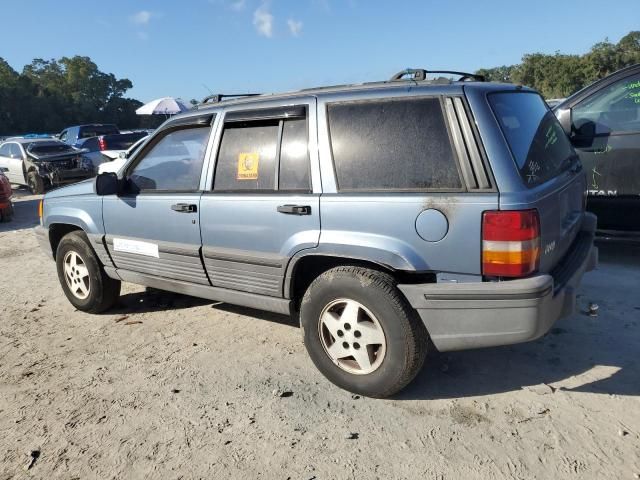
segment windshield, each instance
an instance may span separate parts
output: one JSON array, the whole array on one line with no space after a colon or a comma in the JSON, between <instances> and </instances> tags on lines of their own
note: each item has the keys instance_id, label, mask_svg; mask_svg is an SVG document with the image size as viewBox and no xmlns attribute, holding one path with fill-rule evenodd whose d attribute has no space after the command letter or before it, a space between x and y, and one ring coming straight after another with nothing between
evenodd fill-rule
<instances>
[{"instance_id":1,"label":"windshield","mask_svg":"<svg viewBox=\"0 0 640 480\"><path fill-rule=\"evenodd\" d=\"M533 186L545 182L571 167L574 161L579 161L567 137L554 114L548 109L543 100L536 92L502 92L489 94L489 101L508 143L517 165L521 176L528 186Z\"/></svg>"},{"instance_id":2,"label":"windshield","mask_svg":"<svg viewBox=\"0 0 640 480\"><path fill-rule=\"evenodd\" d=\"M75 149L69 145L61 142L35 142L28 144L26 150L30 153L37 155L42 155L62 153L70 153L75 152Z\"/></svg>"}]
</instances>

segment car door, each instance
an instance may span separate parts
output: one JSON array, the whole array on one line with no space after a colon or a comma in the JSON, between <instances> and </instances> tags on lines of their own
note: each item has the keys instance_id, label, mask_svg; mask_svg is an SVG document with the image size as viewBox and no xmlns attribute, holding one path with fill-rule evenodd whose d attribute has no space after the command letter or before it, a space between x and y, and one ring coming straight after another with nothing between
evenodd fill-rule
<instances>
[{"instance_id":1,"label":"car door","mask_svg":"<svg viewBox=\"0 0 640 480\"><path fill-rule=\"evenodd\" d=\"M150 276L199 284L209 284L200 257L201 240L200 235L200 205L202 174L211 130L212 114L182 119L179 124L169 125L159 132L132 161L123 174L124 191L120 195L104 196L103 215L107 248L117 268Z\"/></svg>"},{"instance_id":2,"label":"car door","mask_svg":"<svg viewBox=\"0 0 640 480\"><path fill-rule=\"evenodd\" d=\"M320 232L319 200L320 190L317 144L315 98L295 99L289 106L283 107L266 102L261 108L234 107L225 109L225 115L217 134L218 147L215 168L208 176L208 190L203 195L201 202L201 226L203 245L203 258L212 286L275 297L282 297L284 276L289 259L300 250L317 246Z\"/></svg>"},{"instance_id":3,"label":"car door","mask_svg":"<svg viewBox=\"0 0 640 480\"><path fill-rule=\"evenodd\" d=\"M0 149L0 165L8 169L8 170L5 174L11 183L22 185L25 184L23 166L24 154L22 149L18 143L14 142L8 142L3 145L2 149Z\"/></svg>"},{"instance_id":4,"label":"car door","mask_svg":"<svg viewBox=\"0 0 640 480\"><path fill-rule=\"evenodd\" d=\"M640 183L640 69L613 82L605 85L571 107L571 121L572 141L583 163L588 178L589 209L598 214L600 229L622 230L639 229Z\"/></svg>"}]
</instances>

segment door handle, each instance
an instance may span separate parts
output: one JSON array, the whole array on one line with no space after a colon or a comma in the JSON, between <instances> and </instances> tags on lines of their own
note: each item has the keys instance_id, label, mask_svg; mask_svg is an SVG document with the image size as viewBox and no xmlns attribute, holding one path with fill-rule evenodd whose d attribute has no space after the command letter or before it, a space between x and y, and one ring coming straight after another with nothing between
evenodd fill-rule
<instances>
[{"instance_id":1,"label":"door handle","mask_svg":"<svg viewBox=\"0 0 640 480\"><path fill-rule=\"evenodd\" d=\"M277 207L277 211L284 214L303 215L311 215L311 206L305 205L282 205Z\"/></svg>"},{"instance_id":2,"label":"door handle","mask_svg":"<svg viewBox=\"0 0 640 480\"><path fill-rule=\"evenodd\" d=\"M182 213L193 213L197 212L197 204L178 203L176 204L171 205L171 209L177 212Z\"/></svg>"}]
</instances>

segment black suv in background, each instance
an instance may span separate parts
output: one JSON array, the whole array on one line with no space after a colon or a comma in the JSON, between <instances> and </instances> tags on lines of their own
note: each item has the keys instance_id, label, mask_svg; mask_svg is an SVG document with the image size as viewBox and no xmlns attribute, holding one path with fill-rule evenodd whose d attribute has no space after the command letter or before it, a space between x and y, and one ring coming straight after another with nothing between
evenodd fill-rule
<instances>
[{"instance_id":1,"label":"black suv in background","mask_svg":"<svg viewBox=\"0 0 640 480\"><path fill-rule=\"evenodd\" d=\"M588 86L568 98L553 109L579 155L587 174L588 186L588 198L587 209L598 215L598 228L605 233L609 231L640 233L640 63L623 69Z\"/></svg>"}]
</instances>

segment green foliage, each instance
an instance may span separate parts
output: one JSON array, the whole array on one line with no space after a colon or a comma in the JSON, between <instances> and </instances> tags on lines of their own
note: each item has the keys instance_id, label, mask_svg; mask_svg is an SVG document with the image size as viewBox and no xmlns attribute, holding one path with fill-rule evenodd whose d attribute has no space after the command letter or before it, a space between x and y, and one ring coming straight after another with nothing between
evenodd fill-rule
<instances>
[{"instance_id":1,"label":"green foliage","mask_svg":"<svg viewBox=\"0 0 640 480\"><path fill-rule=\"evenodd\" d=\"M611 43L607 39L594 45L589 52L583 55L567 55L557 52L552 55L539 53L525 54L520 64L478 70L477 73L485 75L489 81L510 82L517 83L533 87L537 90L546 98L555 98L566 97L597 80L627 66L640 63L640 31L632 31L621 39L617 44Z\"/></svg>"},{"instance_id":2,"label":"green foliage","mask_svg":"<svg viewBox=\"0 0 640 480\"><path fill-rule=\"evenodd\" d=\"M135 114L135 110L143 104L137 100L123 97L126 91L133 87L129 79L117 79L113 74L100 71L95 63L89 57L76 56L50 60L35 59L19 73L13 69L0 57L0 134L9 134L31 132L58 132L68 125L96 122L115 123L124 128L136 128L148 122Z\"/></svg>"}]
</instances>

